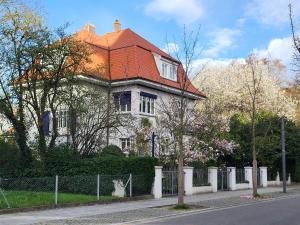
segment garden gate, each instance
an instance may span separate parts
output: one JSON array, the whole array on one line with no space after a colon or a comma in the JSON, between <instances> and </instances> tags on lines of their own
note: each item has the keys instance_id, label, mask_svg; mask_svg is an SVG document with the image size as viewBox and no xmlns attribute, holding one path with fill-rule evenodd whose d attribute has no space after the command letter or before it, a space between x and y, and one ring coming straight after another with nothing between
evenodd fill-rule
<instances>
[{"instance_id":1,"label":"garden gate","mask_svg":"<svg viewBox=\"0 0 300 225\"><path fill-rule=\"evenodd\" d=\"M165 196L173 196L178 194L178 173L177 169L169 169L167 170L163 170L162 173L162 195Z\"/></svg>"},{"instance_id":2,"label":"garden gate","mask_svg":"<svg viewBox=\"0 0 300 225\"><path fill-rule=\"evenodd\" d=\"M228 173L227 168L222 168L218 169L218 190L228 190Z\"/></svg>"}]
</instances>

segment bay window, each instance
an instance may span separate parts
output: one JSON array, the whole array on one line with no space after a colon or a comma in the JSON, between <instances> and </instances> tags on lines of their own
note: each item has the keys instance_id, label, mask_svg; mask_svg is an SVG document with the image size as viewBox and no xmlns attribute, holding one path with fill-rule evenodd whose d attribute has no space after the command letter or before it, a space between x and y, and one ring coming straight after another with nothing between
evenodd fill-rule
<instances>
[{"instance_id":1,"label":"bay window","mask_svg":"<svg viewBox=\"0 0 300 225\"><path fill-rule=\"evenodd\" d=\"M131 110L131 92L129 91L125 92L120 92L114 93L114 98L115 106L117 111L126 112L130 112Z\"/></svg>"},{"instance_id":2,"label":"bay window","mask_svg":"<svg viewBox=\"0 0 300 225\"><path fill-rule=\"evenodd\" d=\"M152 115L155 114L155 101L157 98L157 96L155 95L144 92L141 92L140 95L140 111L141 113L152 114Z\"/></svg>"}]
</instances>

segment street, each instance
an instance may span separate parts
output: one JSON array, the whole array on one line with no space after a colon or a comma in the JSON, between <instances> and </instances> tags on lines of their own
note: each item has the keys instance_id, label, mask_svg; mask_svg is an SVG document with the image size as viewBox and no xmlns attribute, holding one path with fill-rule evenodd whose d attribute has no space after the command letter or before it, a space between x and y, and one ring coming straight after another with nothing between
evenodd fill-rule
<instances>
[{"instance_id":1,"label":"street","mask_svg":"<svg viewBox=\"0 0 300 225\"><path fill-rule=\"evenodd\" d=\"M256 203L249 205L230 207L200 212L160 219L146 222L132 223L137 225L141 224L170 225L300 225L300 196L297 197L290 198L284 199L279 199L272 201L262 202Z\"/></svg>"}]
</instances>

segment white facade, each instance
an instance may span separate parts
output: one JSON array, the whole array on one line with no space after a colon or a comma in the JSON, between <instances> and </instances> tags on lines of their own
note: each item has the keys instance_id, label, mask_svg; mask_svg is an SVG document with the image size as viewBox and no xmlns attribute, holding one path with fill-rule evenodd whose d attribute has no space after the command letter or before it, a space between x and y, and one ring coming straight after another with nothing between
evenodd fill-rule
<instances>
[{"instance_id":1,"label":"white facade","mask_svg":"<svg viewBox=\"0 0 300 225\"><path fill-rule=\"evenodd\" d=\"M12 128L12 127L10 123L4 116L0 114L0 136L4 135L5 134L11 130Z\"/></svg>"},{"instance_id":2,"label":"white facade","mask_svg":"<svg viewBox=\"0 0 300 225\"><path fill-rule=\"evenodd\" d=\"M163 105L167 104L175 98L179 98L180 90L149 81L139 80L133 80L129 82L119 82L113 83L112 93L112 97L117 93L130 93L130 108L125 107L118 113L125 114L130 114L134 119L131 125L140 126L142 118L147 118L151 125L151 133L156 132L157 124L156 118L159 116L159 108ZM110 143L118 146L122 149L131 147L135 140L135 130L130 127L119 127L118 131L110 134ZM59 135L56 140L57 144L66 143L72 141L68 127L68 109L63 105L57 108L58 124L58 131ZM105 92L103 82L96 79L89 79L85 77L79 76L77 78L81 80L80 84L82 88L96 90ZM200 98L187 92L186 96L189 100L189 106L193 108L195 99ZM36 130L35 126L31 126L29 133L30 142L36 138ZM143 99L149 101L144 111L143 107ZM51 134L53 124L52 126L51 119L52 115L50 113L50 120L49 129ZM151 148L151 143L149 140L149 152ZM149 95L151 97L144 97L143 94ZM148 107L150 103L151 108L149 111ZM151 139L151 136L147 137Z\"/></svg>"}]
</instances>

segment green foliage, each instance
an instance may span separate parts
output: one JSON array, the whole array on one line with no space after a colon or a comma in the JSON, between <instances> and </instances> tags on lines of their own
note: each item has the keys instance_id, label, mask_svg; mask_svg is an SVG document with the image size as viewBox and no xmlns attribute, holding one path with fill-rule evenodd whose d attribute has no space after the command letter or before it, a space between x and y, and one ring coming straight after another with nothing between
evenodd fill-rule
<instances>
[{"instance_id":1,"label":"green foliage","mask_svg":"<svg viewBox=\"0 0 300 225\"><path fill-rule=\"evenodd\" d=\"M53 205L54 203L54 197L53 192L20 191L6 191L5 194L11 208L25 208L39 206ZM96 196L94 195L71 194L67 193L60 193L58 196L58 202L59 204L66 203L82 203L87 202L96 201ZM118 199L118 197L108 196L100 196L99 200L102 201L111 201L117 199ZM4 198L0 198L0 210L1 208L5 208L7 207L3 199Z\"/></svg>"},{"instance_id":2,"label":"green foliage","mask_svg":"<svg viewBox=\"0 0 300 225\"><path fill-rule=\"evenodd\" d=\"M268 172L273 179L276 175L277 171L281 171L281 156L280 133L280 119L277 115L267 112L259 112L256 117L256 144L258 164L268 167ZM240 167L251 165L252 160L251 143L251 121L243 114L236 114L231 118L229 135L232 140L239 144L239 148L235 150L233 154L219 160L225 161L226 165ZM300 141L300 127L292 121L287 120L285 125L286 131L286 142L287 170L294 178L295 168L295 159L299 158Z\"/></svg>"},{"instance_id":3,"label":"green foliage","mask_svg":"<svg viewBox=\"0 0 300 225\"><path fill-rule=\"evenodd\" d=\"M17 146L14 143L5 141L0 139L0 175L6 171L10 171L15 169L17 166L21 164L20 151L19 151Z\"/></svg>"},{"instance_id":4,"label":"green foliage","mask_svg":"<svg viewBox=\"0 0 300 225\"><path fill-rule=\"evenodd\" d=\"M125 157L125 155L119 147L115 145L109 145L105 147L104 147L100 154L100 157L108 157L112 156L119 157Z\"/></svg>"},{"instance_id":5,"label":"green foliage","mask_svg":"<svg viewBox=\"0 0 300 225\"><path fill-rule=\"evenodd\" d=\"M178 204L174 206L173 209L178 210L186 210L190 209L190 206L186 204Z\"/></svg>"},{"instance_id":6,"label":"green foliage","mask_svg":"<svg viewBox=\"0 0 300 225\"><path fill-rule=\"evenodd\" d=\"M296 182L300 182L300 160L297 160L295 164L295 169L293 174L292 175L294 181Z\"/></svg>"},{"instance_id":7,"label":"green foliage","mask_svg":"<svg viewBox=\"0 0 300 225\"><path fill-rule=\"evenodd\" d=\"M40 187L42 188L40 191L53 189L54 180L53 179L55 175L59 175L59 189L67 193L95 194L96 188L96 177L98 173L101 179L100 186L101 194L104 195L111 194L114 189L112 181L115 180L122 180L124 185L127 182L130 172L133 176L133 191L136 195L143 194L150 194L154 177L154 166L157 165L157 160L150 157L117 157L113 155L108 155L104 157L97 157L81 159L79 154L66 146L60 146L48 152L44 162L34 161L30 167L26 168L10 168L10 170L4 170L2 176L7 178L10 177L22 177L22 179L13 179L5 184L8 189L21 188L21 190L36 190ZM36 177L36 179L32 179L32 177Z\"/></svg>"}]
</instances>

